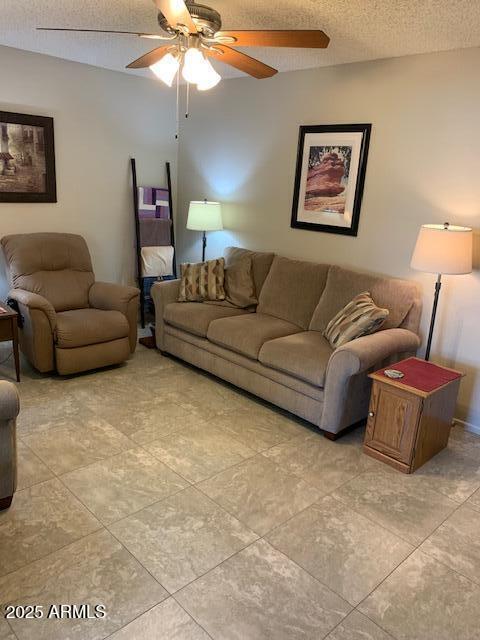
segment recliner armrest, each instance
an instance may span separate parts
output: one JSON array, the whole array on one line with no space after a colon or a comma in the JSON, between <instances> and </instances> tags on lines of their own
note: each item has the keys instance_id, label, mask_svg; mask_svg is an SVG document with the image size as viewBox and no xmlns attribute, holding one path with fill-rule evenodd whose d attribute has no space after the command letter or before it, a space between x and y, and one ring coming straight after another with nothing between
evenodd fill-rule
<instances>
[{"instance_id":1,"label":"recliner armrest","mask_svg":"<svg viewBox=\"0 0 480 640\"><path fill-rule=\"evenodd\" d=\"M119 284L102 282L95 282L91 287L89 291L89 304L94 308L104 310L115 310L126 314L128 305L133 299L139 296L140 292L138 288Z\"/></svg>"},{"instance_id":2,"label":"recliner armrest","mask_svg":"<svg viewBox=\"0 0 480 640\"><path fill-rule=\"evenodd\" d=\"M52 332L54 332L56 325L56 313L51 303L47 299L40 295L23 289L14 289L9 292L8 297L18 302L19 304L23 305L29 309L34 309L42 311L47 316Z\"/></svg>"},{"instance_id":3,"label":"recliner armrest","mask_svg":"<svg viewBox=\"0 0 480 640\"><path fill-rule=\"evenodd\" d=\"M89 294L89 304L95 309L121 312L127 319L129 326L129 341L131 354L135 351L137 339L137 322L139 301L138 301L140 292L138 288L130 286L101 282L96 282L90 287Z\"/></svg>"},{"instance_id":4,"label":"recliner armrest","mask_svg":"<svg viewBox=\"0 0 480 640\"><path fill-rule=\"evenodd\" d=\"M19 395L15 385L7 381L0 381L0 421L12 420L18 416L20 410Z\"/></svg>"}]
</instances>

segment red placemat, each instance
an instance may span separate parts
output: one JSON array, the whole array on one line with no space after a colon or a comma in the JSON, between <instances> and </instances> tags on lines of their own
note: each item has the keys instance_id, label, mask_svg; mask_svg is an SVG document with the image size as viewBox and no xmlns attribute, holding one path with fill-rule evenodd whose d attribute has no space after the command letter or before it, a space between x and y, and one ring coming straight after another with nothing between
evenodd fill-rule
<instances>
[{"instance_id":1,"label":"red placemat","mask_svg":"<svg viewBox=\"0 0 480 640\"><path fill-rule=\"evenodd\" d=\"M426 361L412 357L392 365L386 368L398 370L405 374L403 378L394 381L419 390L428 393L446 384L451 381L461 377L461 373L453 371ZM385 368L375 372L390 381L391 379L384 375Z\"/></svg>"}]
</instances>

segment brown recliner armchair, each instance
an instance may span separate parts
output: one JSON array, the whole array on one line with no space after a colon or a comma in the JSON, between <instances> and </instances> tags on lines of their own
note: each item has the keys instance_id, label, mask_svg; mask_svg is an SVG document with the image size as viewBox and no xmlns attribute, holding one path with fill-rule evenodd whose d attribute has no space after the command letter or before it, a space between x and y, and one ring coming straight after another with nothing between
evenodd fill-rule
<instances>
[{"instance_id":1,"label":"brown recliner armchair","mask_svg":"<svg viewBox=\"0 0 480 640\"><path fill-rule=\"evenodd\" d=\"M137 336L137 318L139 290L133 287L95 281L89 250L84 239L79 235L59 233L35 233L5 236L0 240L8 264L13 287L8 297L16 301L22 321L19 336L21 350L36 369L42 372L57 370L62 376L119 363L127 359L135 351Z\"/></svg>"}]
</instances>

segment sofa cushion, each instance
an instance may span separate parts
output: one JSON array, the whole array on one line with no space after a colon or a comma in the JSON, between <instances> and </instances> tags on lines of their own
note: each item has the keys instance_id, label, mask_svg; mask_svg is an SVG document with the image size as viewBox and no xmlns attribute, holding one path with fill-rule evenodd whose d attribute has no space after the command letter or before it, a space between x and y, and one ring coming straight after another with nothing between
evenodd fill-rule
<instances>
[{"instance_id":1,"label":"sofa cushion","mask_svg":"<svg viewBox=\"0 0 480 640\"><path fill-rule=\"evenodd\" d=\"M323 332L332 318L348 303L357 295L365 291L369 291L373 299L378 306L389 310L389 315L382 329L396 328L401 326L418 297L418 285L414 282L395 278L381 277L346 269L338 266L331 266L329 272L325 289L315 310L309 326L311 330Z\"/></svg>"},{"instance_id":2,"label":"sofa cushion","mask_svg":"<svg viewBox=\"0 0 480 640\"><path fill-rule=\"evenodd\" d=\"M56 340L58 346L62 348L71 348L97 344L123 338L129 336L129 325L126 316L119 311L101 310L90 308L85 308L57 313Z\"/></svg>"},{"instance_id":3,"label":"sofa cushion","mask_svg":"<svg viewBox=\"0 0 480 640\"><path fill-rule=\"evenodd\" d=\"M183 330L202 337L206 337L209 326L212 321L222 318L248 313L244 310L231 307L218 306L211 304L190 302L180 303L175 302L167 305L164 314L164 321L169 324Z\"/></svg>"},{"instance_id":4,"label":"sofa cushion","mask_svg":"<svg viewBox=\"0 0 480 640\"><path fill-rule=\"evenodd\" d=\"M274 256L274 253L268 252L260 252L252 251L237 247L229 247L225 249L224 255L227 268L233 264L244 255L250 256L252 260L252 269L255 286L255 296L258 299L264 283L271 267Z\"/></svg>"},{"instance_id":5,"label":"sofa cushion","mask_svg":"<svg viewBox=\"0 0 480 640\"><path fill-rule=\"evenodd\" d=\"M224 318L211 322L207 334L207 338L214 343L256 360L263 343L269 340L301 331L300 327L280 319L258 313L254 313L238 317Z\"/></svg>"},{"instance_id":6,"label":"sofa cushion","mask_svg":"<svg viewBox=\"0 0 480 640\"><path fill-rule=\"evenodd\" d=\"M290 259L276 255L261 292L259 299L258 312L282 319L307 329L326 283L328 271L328 265Z\"/></svg>"},{"instance_id":7,"label":"sofa cushion","mask_svg":"<svg viewBox=\"0 0 480 640\"><path fill-rule=\"evenodd\" d=\"M333 351L328 342L318 331L305 331L265 342L261 348L258 359L262 364L286 373L319 387L323 387L327 365Z\"/></svg>"}]
</instances>

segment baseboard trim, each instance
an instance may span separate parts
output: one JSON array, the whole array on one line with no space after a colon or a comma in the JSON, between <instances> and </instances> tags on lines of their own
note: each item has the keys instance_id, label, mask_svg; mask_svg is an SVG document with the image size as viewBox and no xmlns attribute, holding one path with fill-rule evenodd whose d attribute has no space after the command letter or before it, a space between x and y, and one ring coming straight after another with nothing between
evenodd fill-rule
<instances>
[{"instance_id":1,"label":"baseboard trim","mask_svg":"<svg viewBox=\"0 0 480 640\"><path fill-rule=\"evenodd\" d=\"M455 418L453 422L457 423L462 426L465 430L480 436L480 426L476 425L473 424L457 418Z\"/></svg>"}]
</instances>

